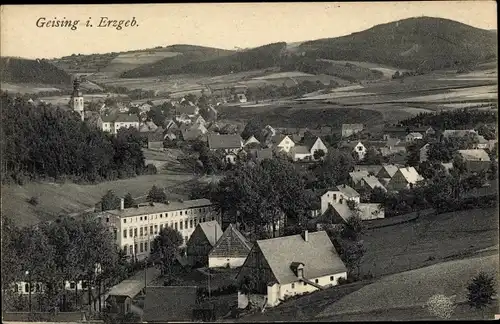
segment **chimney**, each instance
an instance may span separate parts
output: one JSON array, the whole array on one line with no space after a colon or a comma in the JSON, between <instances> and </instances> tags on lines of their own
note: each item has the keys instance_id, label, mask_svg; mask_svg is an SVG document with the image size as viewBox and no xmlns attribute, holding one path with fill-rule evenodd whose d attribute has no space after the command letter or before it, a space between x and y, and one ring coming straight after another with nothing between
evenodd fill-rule
<instances>
[{"instance_id":1,"label":"chimney","mask_svg":"<svg viewBox=\"0 0 500 324\"><path fill-rule=\"evenodd\" d=\"M124 210L124 198L121 198L120 201L120 210Z\"/></svg>"},{"instance_id":2,"label":"chimney","mask_svg":"<svg viewBox=\"0 0 500 324\"><path fill-rule=\"evenodd\" d=\"M302 234L302 236L305 242L308 242L308 230L304 230Z\"/></svg>"}]
</instances>

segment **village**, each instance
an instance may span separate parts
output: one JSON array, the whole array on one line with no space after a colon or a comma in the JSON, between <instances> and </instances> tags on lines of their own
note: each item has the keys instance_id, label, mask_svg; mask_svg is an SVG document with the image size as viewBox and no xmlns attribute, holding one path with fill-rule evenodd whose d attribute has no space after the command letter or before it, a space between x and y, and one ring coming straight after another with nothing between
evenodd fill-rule
<instances>
[{"instance_id":1,"label":"village","mask_svg":"<svg viewBox=\"0 0 500 324\"><path fill-rule=\"evenodd\" d=\"M104 208L98 203L93 214L113 235L115 243L131 263L143 268L133 276L104 291L87 285L85 280L66 283L66 289L92 290L93 300L83 317L113 305L114 313L123 316L134 314L146 322L187 321L195 319L212 320L266 311L298 296L374 278L371 270L360 272L360 263L366 249L359 237L365 229L396 225L438 213L438 202L430 209L414 204L400 210L384 203L388 196L434 185L440 176L468 176L470 184L462 194L491 187L492 150L496 149L497 140L487 140L474 129L461 130L443 129L422 125L414 127L391 125L378 134L367 133L364 124L343 124L341 130L325 126L319 129L283 128L263 124L261 129L251 121L243 128L228 123L220 125L217 107L223 104L246 101L245 95L227 89L217 95L188 96L153 106L152 102L140 104L113 102L110 107L103 103L98 111L87 111L79 80L75 79L69 107L84 122L115 136L125 132L135 132L142 140L143 149L167 155L170 149L186 149L205 145L206 151L199 148L193 171L211 175L209 186L217 186L226 173L275 161L285 161L307 172L322 164L325 159L335 159L344 180L331 187L311 187L303 193L308 196L303 218L291 217L277 206L277 218L262 222L259 230L229 215L234 209L222 208L207 194L196 199L172 201L155 198L131 204L120 197L117 209ZM436 163L436 147L452 139L461 142L451 161ZM13 289L31 301L32 295L43 294L45 288L43 282L18 282ZM165 244L173 260L152 258L154 244ZM169 230L179 234L180 246L170 247ZM161 118L151 112L165 109L167 104L169 117ZM339 246L339 240L350 241L349 245ZM342 158L332 157L332 152L342 154ZM166 235L162 242L156 240Z\"/></svg>"}]
</instances>

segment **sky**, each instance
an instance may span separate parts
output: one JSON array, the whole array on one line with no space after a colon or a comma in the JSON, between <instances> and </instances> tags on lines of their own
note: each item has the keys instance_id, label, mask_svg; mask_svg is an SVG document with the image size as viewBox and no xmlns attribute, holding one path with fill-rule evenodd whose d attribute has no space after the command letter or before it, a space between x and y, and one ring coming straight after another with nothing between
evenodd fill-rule
<instances>
[{"instance_id":1,"label":"sky","mask_svg":"<svg viewBox=\"0 0 500 324\"><path fill-rule=\"evenodd\" d=\"M293 42L346 35L367 29L376 25L412 17L425 16L446 18L484 29L497 29L496 1L481 0L475 1L377 2L330 3L326 2L308 3L246 3L136 4L94 5L9 5L1 7L0 56L15 56L29 58L53 58L74 54L85 54L115 52L179 44L191 44L229 49L254 47L280 41ZM112 27L97 27L104 16L109 20L135 20L136 24L119 30ZM81 20L75 31L68 27L45 27L48 20ZM90 27L85 27L88 19Z\"/></svg>"}]
</instances>

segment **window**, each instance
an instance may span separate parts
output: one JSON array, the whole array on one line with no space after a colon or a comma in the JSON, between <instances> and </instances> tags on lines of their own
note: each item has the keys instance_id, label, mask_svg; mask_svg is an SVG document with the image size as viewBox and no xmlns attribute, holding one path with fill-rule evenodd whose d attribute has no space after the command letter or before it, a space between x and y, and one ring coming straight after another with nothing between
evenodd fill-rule
<instances>
[{"instance_id":1,"label":"window","mask_svg":"<svg viewBox=\"0 0 500 324\"><path fill-rule=\"evenodd\" d=\"M319 280L317 279L315 279L315 283L318 284Z\"/></svg>"},{"instance_id":2,"label":"window","mask_svg":"<svg viewBox=\"0 0 500 324\"><path fill-rule=\"evenodd\" d=\"M130 250L129 248L130 251L129 252L131 255L134 254L133 245L130 245Z\"/></svg>"},{"instance_id":3,"label":"window","mask_svg":"<svg viewBox=\"0 0 500 324\"><path fill-rule=\"evenodd\" d=\"M302 285L307 286L307 283L305 282L302 283L304 284Z\"/></svg>"},{"instance_id":4,"label":"window","mask_svg":"<svg viewBox=\"0 0 500 324\"><path fill-rule=\"evenodd\" d=\"M145 215L144 220L147 220L149 218L146 216Z\"/></svg>"},{"instance_id":5,"label":"window","mask_svg":"<svg viewBox=\"0 0 500 324\"><path fill-rule=\"evenodd\" d=\"M184 238L184 242L187 243L188 239L188 236L185 236Z\"/></svg>"},{"instance_id":6,"label":"window","mask_svg":"<svg viewBox=\"0 0 500 324\"><path fill-rule=\"evenodd\" d=\"M185 220L184 224L184 228L187 229L188 227L188 220Z\"/></svg>"},{"instance_id":7,"label":"window","mask_svg":"<svg viewBox=\"0 0 500 324\"><path fill-rule=\"evenodd\" d=\"M87 283L88 282L84 281L82 283L82 289L86 289L87 287Z\"/></svg>"},{"instance_id":8,"label":"window","mask_svg":"<svg viewBox=\"0 0 500 324\"><path fill-rule=\"evenodd\" d=\"M137 252L138 248L137 243L135 243L134 246L134 254L137 254L138 250Z\"/></svg>"},{"instance_id":9,"label":"window","mask_svg":"<svg viewBox=\"0 0 500 324\"><path fill-rule=\"evenodd\" d=\"M137 237L137 228L134 228L134 237Z\"/></svg>"},{"instance_id":10,"label":"window","mask_svg":"<svg viewBox=\"0 0 500 324\"><path fill-rule=\"evenodd\" d=\"M155 234L157 234L158 230L158 225L154 225L155 230L154 231Z\"/></svg>"},{"instance_id":11,"label":"window","mask_svg":"<svg viewBox=\"0 0 500 324\"><path fill-rule=\"evenodd\" d=\"M140 231L140 236L143 236L143 229L141 226Z\"/></svg>"},{"instance_id":12,"label":"window","mask_svg":"<svg viewBox=\"0 0 500 324\"><path fill-rule=\"evenodd\" d=\"M129 236L132 237L133 237L133 230L131 227L129 230Z\"/></svg>"},{"instance_id":13,"label":"window","mask_svg":"<svg viewBox=\"0 0 500 324\"><path fill-rule=\"evenodd\" d=\"M127 221L124 217L123 222L123 223L127 223L125 222Z\"/></svg>"},{"instance_id":14,"label":"window","mask_svg":"<svg viewBox=\"0 0 500 324\"><path fill-rule=\"evenodd\" d=\"M160 214L160 218L163 218L163 214Z\"/></svg>"},{"instance_id":15,"label":"window","mask_svg":"<svg viewBox=\"0 0 500 324\"><path fill-rule=\"evenodd\" d=\"M204 218L203 217L202 222L205 222L207 220Z\"/></svg>"},{"instance_id":16,"label":"window","mask_svg":"<svg viewBox=\"0 0 500 324\"><path fill-rule=\"evenodd\" d=\"M106 220L106 222L109 222L109 217L107 217Z\"/></svg>"},{"instance_id":17,"label":"window","mask_svg":"<svg viewBox=\"0 0 500 324\"><path fill-rule=\"evenodd\" d=\"M115 228L113 229L114 239L117 240L117 229Z\"/></svg>"},{"instance_id":18,"label":"window","mask_svg":"<svg viewBox=\"0 0 500 324\"><path fill-rule=\"evenodd\" d=\"M164 225L165 224L160 224L160 230L162 230Z\"/></svg>"},{"instance_id":19,"label":"window","mask_svg":"<svg viewBox=\"0 0 500 324\"><path fill-rule=\"evenodd\" d=\"M179 222L180 230L183 230L183 222L181 221Z\"/></svg>"},{"instance_id":20,"label":"window","mask_svg":"<svg viewBox=\"0 0 500 324\"><path fill-rule=\"evenodd\" d=\"M127 249L127 245L125 245L123 249L124 253L124 254L128 254L127 251L128 253Z\"/></svg>"},{"instance_id":21,"label":"window","mask_svg":"<svg viewBox=\"0 0 500 324\"><path fill-rule=\"evenodd\" d=\"M190 219L190 228L194 227L193 226L193 219Z\"/></svg>"},{"instance_id":22,"label":"window","mask_svg":"<svg viewBox=\"0 0 500 324\"><path fill-rule=\"evenodd\" d=\"M145 242L144 245L144 252L147 252L148 250L148 242Z\"/></svg>"},{"instance_id":23,"label":"window","mask_svg":"<svg viewBox=\"0 0 500 324\"><path fill-rule=\"evenodd\" d=\"M142 253L144 249L144 245L141 241L140 246L140 252Z\"/></svg>"},{"instance_id":24,"label":"window","mask_svg":"<svg viewBox=\"0 0 500 324\"><path fill-rule=\"evenodd\" d=\"M125 230L127 229L123 230L123 237L126 238L127 238L127 230Z\"/></svg>"},{"instance_id":25,"label":"window","mask_svg":"<svg viewBox=\"0 0 500 324\"><path fill-rule=\"evenodd\" d=\"M176 231L178 228L178 226L176 225L178 225L176 221L174 224L174 227Z\"/></svg>"},{"instance_id":26,"label":"window","mask_svg":"<svg viewBox=\"0 0 500 324\"><path fill-rule=\"evenodd\" d=\"M194 220L194 224L195 228L198 222L198 220L196 217Z\"/></svg>"},{"instance_id":27,"label":"window","mask_svg":"<svg viewBox=\"0 0 500 324\"><path fill-rule=\"evenodd\" d=\"M29 292L29 284L26 283L25 286L25 292Z\"/></svg>"},{"instance_id":28,"label":"window","mask_svg":"<svg viewBox=\"0 0 500 324\"><path fill-rule=\"evenodd\" d=\"M76 285L75 282L71 282L69 286L71 288L69 289L74 289Z\"/></svg>"},{"instance_id":29,"label":"window","mask_svg":"<svg viewBox=\"0 0 500 324\"><path fill-rule=\"evenodd\" d=\"M330 276L330 281L333 281L334 280L334 276Z\"/></svg>"},{"instance_id":30,"label":"window","mask_svg":"<svg viewBox=\"0 0 500 324\"><path fill-rule=\"evenodd\" d=\"M333 194L333 199L336 200L337 199L337 195L335 194Z\"/></svg>"},{"instance_id":31,"label":"window","mask_svg":"<svg viewBox=\"0 0 500 324\"><path fill-rule=\"evenodd\" d=\"M140 221L142 221L142 217L140 217Z\"/></svg>"},{"instance_id":32,"label":"window","mask_svg":"<svg viewBox=\"0 0 500 324\"><path fill-rule=\"evenodd\" d=\"M40 284L37 283L36 286L36 292L40 292Z\"/></svg>"},{"instance_id":33,"label":"window","mask_svg":"<svg viewBox=\"0 0 500 324\"><path fill-rule=\"evenodd\" d=\"M180 211L180 215L182 216L183 215L183 211Z\"/></svg>"},{"instance_id":34,"label":"window","mask_svg":"<svg viewBox=\"0 0 500 324\"><path fill-rule=\"evenodd\" d=\"M291 285L292 290L293 289L295 288L295 284L293 282Z\"/></svg>"},{"instance_id":35,"label":"window","mask_svg":"<svg viewBox=\"0 0 500 324\"><path fill-rule=\"evenodd\" d=\"M151 225L150 228L150 234L153 234L153 225Z\"/></svg>"}]
</instances>

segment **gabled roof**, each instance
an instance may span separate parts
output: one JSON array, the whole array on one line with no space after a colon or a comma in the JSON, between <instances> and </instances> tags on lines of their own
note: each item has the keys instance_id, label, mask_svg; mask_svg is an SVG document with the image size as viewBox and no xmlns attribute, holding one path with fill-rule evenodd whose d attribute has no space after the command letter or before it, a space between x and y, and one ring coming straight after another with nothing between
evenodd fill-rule
<instances>
[{"instance_id":1,"label":"gabled roof","mask_svg":"<svg viewBox=\"0 0 500 324\"><path fill-rule=\"evenodd\" d=\"M381 165L359 165L359 164L354 166L354 172L361 171L374 172L372 173L376 174L381 170L383 166Z\"/></svg>"},{"instance_id":2,"label":"gabled roof","mask_svg":"<svg viewBox=\"0 0 500 324\"><path fill-rule=\"evenodd\" d=\"M346 196L350 198L359 197L360 195L356 190L351 187L347 185L343 184L344 185L340 185L336 186L336 189Z\"/></svg>"},{"instance_id":3,"label":"gabled roof","mask_svg":"<svg viewBox=\"0 0 500 324\"><path fill-rule=\"evenodd\" d=\"M295 146L291 148L291 153L294 154L310 154L310 150L307 146L299 145L295 145Z\"/></svg>"},{"instance_id":4,"label":"gabled roof","mask_svg":"<svg viewBox=\"0 0 500 324\"><path fill-rule=\"evenodd\" d=\"M419 137L423 137L423 135L421 133L417 132L412 132L407 135L408 136Z\"/></svg>"},{"instance_id":5,"label":"gabled roof","mask_svg":"<svg viewBox=\"0 0 500 324\"><path fill-rule=\"evenodd\" d=\"M362 130L364 126L362 125L364 124L342 124L342 131L347 130Z\"/></svg>"},{"instance_id":6,"label":"gabled roof","mask_svg":"<svg viewBox=\"0 0 500 324\"><path fill-rule=\"evenodd\" d=\"M392 177L398 170L399 169L396 165L392 165L392 164L390 165L383 165L382 168L383 169Z\"/></svg>"},{"instance_id":7,"label":"gabled roof","mask_svg":"<svg viewBox=\"0 0 500 324\"><path fill-rule=\"evenodd\" d=\"M368 176L368 175L362 178L365 183L372 189L376 188L374 187L379 187L385 190L385 188L379 180L374 176Z\"/></svg>"},{"instance_id":8,"label":"gabled roof","mask_svg":"<svg viewBox=\"0 0 500 324\"><path fill-rule=\"evenodd\" d=\"M314 144L319 140L322 142L322 141L320 137L316 137L314 138L310 138L304 141L303 145L308 148L309 152L310 151Z\"/></svg>"},{"instance_id":9,"label":"gabled roof","mask_svg":"<svg viewBox=\"0 0 500 324\"><path fill-rule=\"evenodd\" d=\"M229 225L226 229L213 247L210 253L219 247L224 238L231 235L232 234L240 241L245 249L246 249L249 253L252 247L252 244L233 224L229 224Z\"/></svg>"},{"instance_id":10,"label":"gabled roof","mask_svg":"<svg viewBox=\"0 0 500 324\"><path fill-rule=\"evenodd\" d=\"M369 172L365 170L361 171L354 171L349 173L350 176L352 181L356 184L360 182L363 177L368 176L368 174Z\"/></svg>"},{"instance_id":11,"label":"gabled roof","mask_svg":"<svg viewBox=\"0 0 500 324\"><path fill-rule=\"evenodd\" d=\"M208 144L210 149L228 149L241 148L242 146L242 140L240 136L235 134L229 135L216 135L212 134L208 136Z\"/></svg>"},{"instance_id":12,"label":"gabled roof","mask_svg":"<svg viewBox=\"0 0 500 324\"><path fill-rule=\"evenodd\" d=\"M319 232L308 233L308 242L306 242L301 235L295 235L269 239L265 240L258 240L256 244L262 252L263 256L267 262L278 283L282 284L286 284L298 281L298 278L291 268L292 263L300 263L304 264L304 278L314 278L346 272L346 267L340 258L333 245L330 239L325 231L317 231Z\"/></svg>"},{"instance_id":13,"label":"gabled roof","mask_svg":"<svg viewBox=\"0 0 500 324\"><path fill-rule=\"evenodd\" d=\"M413 167L406 167L404 168L400 168L399 171L404 177L407 181L409 183L415 184L418 181L423 180L423 177L419 175L415 168Z\"/></svg>"},{"instance_id":14,"label":"gabled roof","mask_svg":"<svg viewBox=\"0 0 500 324\"><path fill-rule=\"evenodd\" d=\"M483 149L471 149L467 150L458 150L458 153L460 153L464 160L469 161L490 161L490 158L487 152Z\"/></svg>"},{"instance_id":15,"label":"gabled roof","mask_svg":"<svg viewBox=\"0 0 500 324\"><path fill-rule=\"evenodd\" d=\"M352 216L353 216L353 211L349 208L347 204L335 203L331 204L332 207L338 215L342 218L343 222L347 222L348 219ZM341 223L338 221L334 222L337 223Z\"/></svg>"},{"instance_id":16,"label":"gabled roof","mask_svg":"<svg viewBox=\"0 0 500 324\"><path fill-rule=\"evenodd\" d=\"M144 309L143 320L146 322L193 322L193 310L196 306L197 292L197 287L193 286L159 286L157 287L147 287L144 304Z\"/></svg>"},{"instance_id":17,"label":"gabled roof","mask_svg":"<svg viewBox=\"0 0 500 324\"><path fill-rule=\"evenodd\" d=\"M272 142L276 145L282 144L280 143L287 137L291 140L290 136L282 134L278 134L272 137Z\"/></svg>"},{"instance_id":18,"label":"gabled roof","mask_svg":"<svg viewBox=\"0 0 500 324\"><path fill-rule=\"evenodd\" d=\"M139 294L144 287L144 281L142 280L137 280L127 279L123 281L116 285L111 288L108 294L110 296L121 296L133 298Z\"/></svg>"},{"instance_id":19,"label":"gabled roof","mask_svg":"<svg viewBox=\"0 0 500 324\"><path fill-rule=\"evenodd\" d=\"M117 114L117 116L114 122L139 122L138 116L134 114L133 114L119 113L121 114Z\"/></svg>"},{"instance_id":20,"label":"gabled roof","mask_svg":"<svg viewBox=\"0 0 500 324\"><path fill-rule=\"evenodd\" d=\"M247 139L244 144L244 146L245 146L251 143L255 143L259 144L260 142L255 138L256 137L252 135L252 136Z\"/></svg>"},{"instance_id":21,"label":"gabled roof","mask_svg":"<svg viewBox=\"0 0 500 324\"><path fill-rule=\"evenodd\" d=\"M223 233L223 232L220 226L217 221L213 220L214 221L203 222L198 224L197 226L199 226L208 240L211 245L214 246L218 240L219 240Z\"/></svg>"}]
</instances>

